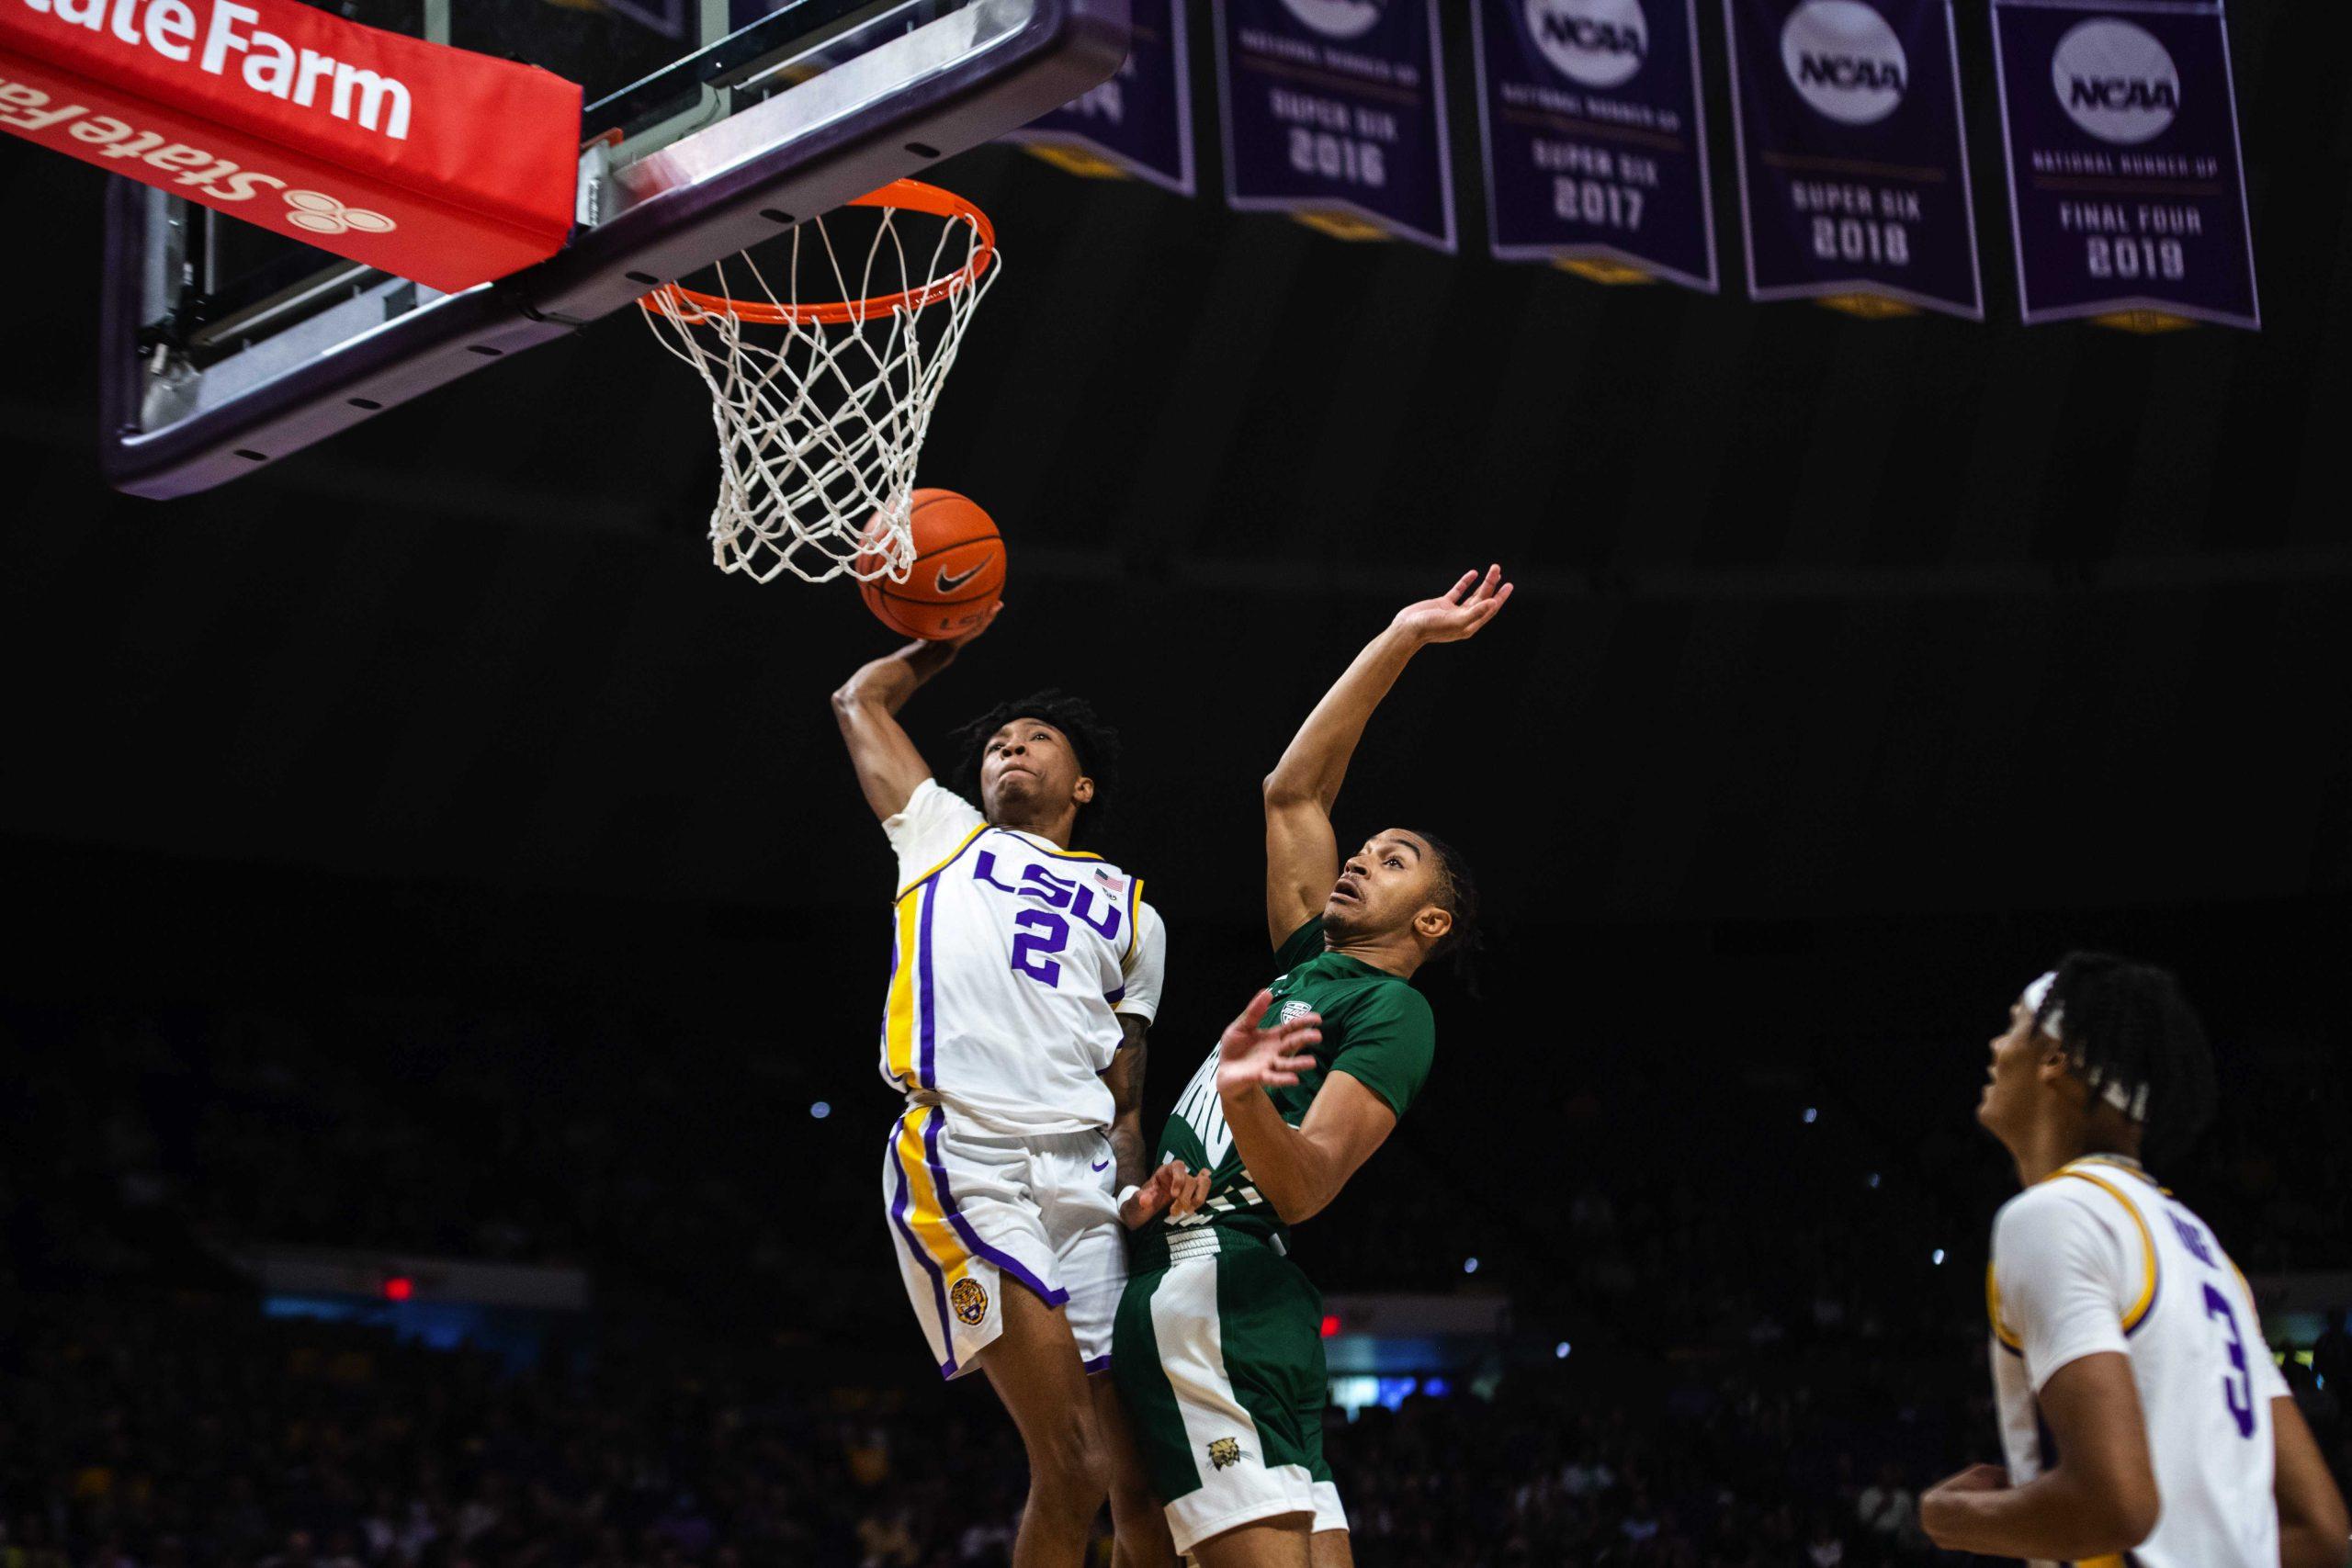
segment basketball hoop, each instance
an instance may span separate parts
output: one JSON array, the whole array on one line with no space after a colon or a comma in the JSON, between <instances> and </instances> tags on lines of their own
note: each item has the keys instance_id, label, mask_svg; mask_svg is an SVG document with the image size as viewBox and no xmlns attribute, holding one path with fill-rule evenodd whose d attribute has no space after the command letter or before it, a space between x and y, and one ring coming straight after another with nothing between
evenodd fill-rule
<instances>
[{"instance_id":1,"label":"basketball hoop","mask_svg":"<svg viewBox=\"0 0 2352 1568\"><path fill-rule=\"evenodd\" d=\"M695 367L712 395L721 462L719 493L708 525L715 565L765 583L786 570L813 583L842 575L904 581L914 559L909 526L917 461L933 409L978 302L1001 269L989 220L971 201L936 187L903 178L847 205L878 212L878 225L854 270L844 263L820 217L792 231L788 271L779 292L748 254L717 266L718 292L699 292L669 283L639 301L662 346ZM920 270L910 265L925 249L900 231L909 212L943 220ZM833 298L822 303L801 299L804 242L818 281L831 283ZM747 271L760 299L729 298L729 265Z\"/></svg>"}]
</instances>

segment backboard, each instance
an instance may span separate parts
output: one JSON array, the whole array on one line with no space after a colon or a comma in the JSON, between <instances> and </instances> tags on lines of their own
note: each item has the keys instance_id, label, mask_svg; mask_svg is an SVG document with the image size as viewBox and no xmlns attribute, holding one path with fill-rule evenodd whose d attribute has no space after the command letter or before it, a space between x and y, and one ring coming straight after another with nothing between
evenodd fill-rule
<instances>
[{"instance_id":1,"label":"backboard","mask_svg":"<svg viewBox=\"0 0 2352 1568\"><path fill-rule=\"evenodd\" d=\"M1127 0L332 0L327 7L354 21L545 67L583 85L585 102L576 227L565 250L501 281L450 295L327 254L145 186L115 179L108 198L102 396L106 473L117 489L157 498L191 493L254 470L392 406L633 303L641 295L952 154L1010 131L1107 80L1127 53Z\"/></svg>"}]
</instances>

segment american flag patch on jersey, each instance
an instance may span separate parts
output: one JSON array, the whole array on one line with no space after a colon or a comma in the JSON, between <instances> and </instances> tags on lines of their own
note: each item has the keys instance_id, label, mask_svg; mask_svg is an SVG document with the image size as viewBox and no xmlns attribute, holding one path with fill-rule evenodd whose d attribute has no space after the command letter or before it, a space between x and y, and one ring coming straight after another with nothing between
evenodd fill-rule
<instances>
[{"instance_id":1,"label":"american flag patch on jersey","mask_svg":"<svg viewBox=\"0 0 2352 1568\"><path fill-rule=\"evenodd\" d=\"M1123 897L1126 890L1125 879L1113 875L1105 869L1098 868L1093 871L1093 879L1111 895Z\"/></svg>"}]
</instances>

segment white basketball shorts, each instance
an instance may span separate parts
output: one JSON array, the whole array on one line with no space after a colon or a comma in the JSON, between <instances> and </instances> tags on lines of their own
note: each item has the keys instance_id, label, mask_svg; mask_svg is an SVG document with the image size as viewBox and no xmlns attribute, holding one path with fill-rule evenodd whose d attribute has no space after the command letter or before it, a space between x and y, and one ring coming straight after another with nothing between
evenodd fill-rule
<instances>
[{"instance_id":1,"label":"white basketball shorts","mask_svg":"<svg viewBox=\"0 0 2352 1568\"><path fill-rule=\"evenodd\" d=\"M963 1376L1001 1330L1004 1291L1021 1287L1063 1310L1089 1373L1109 1367L1114 1318L1126 1275L1125 1235L1115 1207L1115 1163L1108 1138L1101 1130L1023 1139L957 1130L952 1111L934 1105L914 1105L895 1123L885 1157L882 1181L886 1213L908 1294L944 1378Z\"/></svg>"}]
</instances>

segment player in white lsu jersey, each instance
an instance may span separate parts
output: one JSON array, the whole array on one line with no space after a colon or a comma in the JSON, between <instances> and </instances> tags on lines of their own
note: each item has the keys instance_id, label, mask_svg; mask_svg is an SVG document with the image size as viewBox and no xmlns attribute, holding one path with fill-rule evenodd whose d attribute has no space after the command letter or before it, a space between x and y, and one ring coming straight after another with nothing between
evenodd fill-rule
<instances>
[{"instance_id":1,"label":"player in white lsu jersey","mask_svg":"<svg viewBox=\"0 0 2352 1568\"><path fill-rule=\"evenodd\" d=\"M2157 1156L2188 1144L2211 1117L2215 1071L2202 1029L2169 972L2103 954L2077 953L2026 988L1997 1039L1977 1116L2014 1157L2024 1188L1996 1215L1987 1291L2005 1466L1974 1465L1921 1497L1920 1525L1939 1547L2043 1562L2188 1568L2344 1568L2348 1553L2346 1509L2268 1351L2249 1288L2209 1228L2141 1166L2143 1147Z\"/></svg>"},{"instance_id":2,"label":"player in white lsu jersey","mask_svg":"<svg viewBox=\"0 0 2352 1568\"><path fill-rule=\"evenodd\" d=\"M984 1370L1023 1434L1032 1482L1014 1552L1015 1566L1079 1564L1107 1490L1123 1555L1134 1562L1169 1560L1164 1520L1142 1477L1107 1375L1113 1318L1125 1277L1125 1232L1170 1207L1176 1175L1148 1172L1139 1114L1147 1027L1159 1002L1166 939L1137 877L1070 844L1107 790L1115 739L1083 702L1051 693L1002 705L968 727L963 795L941 786L894 716L916 689L978 633L951 642L914 643L861 668L832 699L863 790L898 856L894 953L882 1040L882 1076L909 1098L885 1152L882 1197L909 1295L943 1376Z\"/></svg>"}]
</instances>

